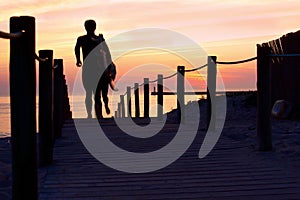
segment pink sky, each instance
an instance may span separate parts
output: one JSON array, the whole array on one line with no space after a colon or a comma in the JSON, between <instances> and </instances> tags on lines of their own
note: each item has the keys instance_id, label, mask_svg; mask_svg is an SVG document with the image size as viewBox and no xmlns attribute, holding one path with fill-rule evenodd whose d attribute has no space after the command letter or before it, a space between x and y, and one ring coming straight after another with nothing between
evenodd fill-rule
<instances>
[{"instance_id":1,"label":"pink sky","mask_svg":"<svg viewBox=\"0 0 300 200\"><path fill-rule=\"evenodd\" d=\"M219 60L237 60L255 56L256 50L256 44L271 40L289 32L300 30L300 2L295 0L238 0L189 0L185 1L177 0L152 1L148 0L141 1L135 0L113 0L109 1L89 0L85 1L71 0L18 0L14 1L2 1L0 5L1 9L0 18L0 30L9 31L9 17L19 15L30 15L36 17L37 35L36 50L47 49L54 49L55 57L64 59L68 84L72 87L72 82L78 70L75 66L74 47L77 37L85 33L83 26L85 20L91 18L96 20L98 24L96 31L104 34L105 38L109 39L123 32L137 28L152 27L167 29L178 32L197 42L201 46L211 55L217 55ZM254 89L256 83L255 62L236 66L218 66L224 80L226 89ZM8 94L8 89L9 41L0 39L0 95ZM122 65L119 76L132 68L131 61L127 60L127 65ZM169 63L175 67L176 63Z\"/></svg>"}]
</instances>

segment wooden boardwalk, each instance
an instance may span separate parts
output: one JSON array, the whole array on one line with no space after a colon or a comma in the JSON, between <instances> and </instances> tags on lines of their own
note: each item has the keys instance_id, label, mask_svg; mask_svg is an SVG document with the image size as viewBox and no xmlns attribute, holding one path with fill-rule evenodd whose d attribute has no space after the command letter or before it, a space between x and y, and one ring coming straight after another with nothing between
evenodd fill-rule
<instances>
[{"instance_id":1,"label":"wooden boardwalk","mask_svg":"<svg viewBox=\"0 0 300 200\"><path fill-rule=\"evenodd\" d=\"M212 152L202 160L197 157L205 132L200 129L195 140L186 153L175 162L165 168L151 173L133 174L117 171L104 165L90 155L81 142L77 134L73 121L68 121L63 128L63 137L57 140L54 149L54 164L46 168L41 169L44 175L39 191L41 200L80 199L192 199L218 199L227 200L256 199L275 200L300 199L300 188L299 173L291 169L273 152L265 153L257 152L247 144L235 141L222 135ZM135 141L130 141L126 135L120 131L111 119L101 122L103 129L111 135L111 139L117 144L123 144L122 148L137 151L152 151L171 140L179 126L175 124L167 124L157 138L147 140L147 143L139 143ZM92 125L88 120L83 121L87 127ZM224 131L231 131L231 127L225 127Z\"/></svg>"}]
</instances>

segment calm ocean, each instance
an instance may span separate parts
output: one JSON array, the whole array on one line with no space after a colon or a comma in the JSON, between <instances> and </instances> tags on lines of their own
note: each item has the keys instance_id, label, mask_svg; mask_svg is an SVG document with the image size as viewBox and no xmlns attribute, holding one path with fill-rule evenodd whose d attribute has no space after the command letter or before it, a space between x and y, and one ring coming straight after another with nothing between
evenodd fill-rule
<instances>
[{"instance_id":1,"label":"calm ocean","mask_svg":"<svg viewBox=\"0 0 300 200\"><path fill-rule=\"evenodd\" d=\"M0 97L0 114L1 118L0 123L0 137L6 137L10 136L11 131L10 130L10 97ZM85 118L87 117L86 113L84 100L84 96L71 96L70 101L71 109L73 113L73 118ZM164 112L168 112L177 107L176 102L176 96L166 95L164 98ZM110 96L110 100L109 104L111 109L111 115L104 115L104 117L112 117L117 107L118 102L120 101L119 96L113 95L115 96ZM156 96L150 96L150 116L156 116L157 106L156 108L157 100ZM185 98L185 102L193 101L201 98L201 96L191 96L187 95ZM140 96L140 106L141 116L143 116L143 96ZM134 99L132 96L132 112L134 116ZM38 115L38 97L37 99L37 117ZM95 116L94 112L93 114L94 118Z\"/></svg>"}]
</instances>

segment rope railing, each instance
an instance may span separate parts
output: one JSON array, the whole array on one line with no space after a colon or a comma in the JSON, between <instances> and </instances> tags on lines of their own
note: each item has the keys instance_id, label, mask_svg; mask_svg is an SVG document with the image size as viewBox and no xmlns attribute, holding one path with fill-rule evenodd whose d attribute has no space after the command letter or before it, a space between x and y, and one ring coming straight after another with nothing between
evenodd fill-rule
<instances>
[{"instance_id":1,"label":"rope railing","mask_svg":"<svg viewBox=\"0 0 300 200\"><path fill-rule=\"evenodd\" d=\"M266 55L269 57L300 57L300 54L268 54L270 55Z\"/></svg>"},{"instance_id":2,"label":"rope railing","mask_svg":"<svg viewBox=\"0 0 300 200\"><path fill-rule=\"evenodd\" d=\"M164 80L169 79L177 75L177 72L175 72L175 73L166 77L163 77Z\"/></svg>"},{"instance_id":3,"label":"rope railing","mask_svg":"<svg viewBox=\"0 0 300 200\"><path fill-rule=\"evenodd\" d=\"M134 87L130 87L130 90L134 90L136 88ZM143 86L145 84L143 83L138 85L140 86L139 87ZM123 96L127 95L127 90L123 95L125 95Z\"/></svg>"},{"instance_id":4,"label":"rope railing","mask_svg":"<svg viewBox=\"0 0 300 200\"><path fill-rule=\"evenodd\" d=\"M177 72L175 72L175 73L165 77L163 77L164 80L169 79L177 75ZM149 83L155 83L159 80L157 79L156 79L152 81L149 81Z\"/></svg>"},{"instance_id":5,"label":"rope railing","mask_svg":"<svg viewBox=\"0 0 300 200\"><path fill-rule=\"evenodd\" d=\"M248 59L237 61L229 61L227 62L217 61L216 64L222 64L227 65L240 64L248 62L250 62L257 59L257 57L253 57ZM300 54L268 54L270 55L266 55L269 57L300 57ZM194 71L198 69L199 69L199 68L194 68L196 69L189 70L185 70L185 72ZM202 68L200 66L200 68L200 69Z\"/></svg>"},{"instance_id":6,"label":"rope railing","mask_svg":"<svg viewBox=\"0 0 300 200\"><path fill-rule=\"evenodd\" d=\"M35 52L34 56L37 61L41 62L45 62L49 59L46 57L47 58L43 58L39 57ZM53 68L54 68L54 67L53 66Z\"/></svg>"},{"instance_id":7,"label":"rope railing","mask_svg":"<svg viewBox=\"0 0 300 200\"><path fill-rule=\"evenodd\" d=\"M168 76L164 77L163 75L159 75L157 79L151 81L147 80L149 81L146 83L145 82L140 84L136 83L134 87L126 87L130 89L128 90L138 90L139 87L146 86L146 84L149 85L149 84L158 83L158 85L160 85L159 81L166 80L174 77L179 74L177 70L176 72ZM205 64L205 65L195 68L187 70L183 70L186 72L190 72L198 70L204 68L208 66L208 64ZM119 109L124 106L123 104L125 103L120 103L119 108L118 106L118 111L116 111L117 115L115 116L121 116L119 112ZM127 91L122 95L120 96L124 96L123 97L127 95L128 95L128 91ZM163 96L163 93L162 94Z\"/></svg>"},{"instance_id":8,"label":"rope railing","mask_svg":"<svg viewBox=\"0 0 300 200\"><path fill-rule=\"evenodd\" d=\"M151 81L148 82L150 83L154 83L158 81L158 79Z\"/></svg>"},{"instance_id":9,"label":"rope railing","mask_svg":"<svg viewBox=\"0 0 300 200\"><path fill-rule=\"evenodd\" d=\"M7 33L0 31L0 38L5 39L13 39L20 38L25 31L18 32L14 33Z\"/></svg>"},{"instance_id":10,"label":"rope railing","mask_svg":"<svg viewBox=\"0 0 300 200\"><path fill-rule=\"evenodd\" d=\"M257 59L257 57L253 57L248 59L237 61L225 62L217 61L216 64L222 64L227 65L240 64L248 62L250 62Z\"/></svg>"},{"instance_id":11,"label":"rope railing","mask_svg":"<svg viewBox=\"0 0 300 200\"><path fill-rule=\"evenodd\" d=\"M177 75L177 72L176 72L173 74L163 78L164 80L169 79ZM155 83L159 80L157 78L156 80L150 81L149 80L149 85L151 83ZM145 83L141 83L140 85L139 83L139 87L141 87L145 85ZM131 90L134 90L135 88L136 87L131 87ZM125 96L127 93L126 91L123 95Z\"/></svg>"},{"instance_id":12,"label":"rope railing","mask_svg":"<svg viewBox=\"0 0 300 200\"><path fill-rule=\"evenodd\" d=\"M217 64L228 64L226 65L233 64L237 64L249 62L257 59L257 57L253 57L248 59L238 61L224 62L218 61L214 62L215 61L210 61L211 59L211 57L208 57L208 63L207 63L199 67L194 68L185 70L184 67L182 68L183 72L192 72L203 69L204 68L210 66L208 65L212 65L213 62L214 64L215 67L216 65ZM178 75L179 72L178 71L168 76L164 77L163 75L159 75L161 78L158 77L157 79L149 81L148 84L151 84L159 82L159 81L169 79L177 75ZM145 85L145 83L141 83L141 84L136 83L137 84L133 87L130 87L130 90L135 90L137 89L136 85L138 85L138 88ZM128 91L126 91L123 95L123 96L127 95ZM181 95L184 95L184 91L183 94ZM163 93L162 94L163 96Z\"/></svg>"},{"instance_id":13,"label":"rope railing","mask_svg":"<svg viewBox=\"0 0 300 200\"><path fill-rule=\"evenodd\" d=\"M185 72L191 72L202 69L203 68L207 67L207 64L204 65L196 68L185 70Z\"/></svg>"},{"instance_id":14,"label":"rope railing","mask_svg":"<svg viewBox=\"0 0 300 200\"><path fill-rule=\"evenodd\" d=\"M131 107L130 94L131 96L130 90L134 89L135 91L134 95L135 95L135 108L136 112L135 116L140 118L139 107L139 87L144 86L149 88L149 83L150 84L157 83L157 92L154 92L153 95L157 95L157 118L160 119L163 114L162 108L163 106L163 95L165 95L163 91L163 80L169 79L177 75L181 74L183 76L177 76L177 100L184 103L184 95L186 94L184 90L184 72L193 72L207 67L207 80L210 90L206 91L208 100L207 107L208 112L206 117L207 125L209 125L211 121L214 122L215 114L213 108L215 105L211 103L215 99L216 93L216 80L217 64L226 65L233 65L245 63L250 62L256 60L260 58L260 56L252 57L247 59L235 61L217 61L217 56L209 56L207 64L202 65L202 66L190 69L185 69L184 66L178 66L177 72L165 77L161 73L157 79L145 82L140 84L136 83L134 87L127 87L130 91L125 92L121 99L126 95L127 95L127 107L128 117L131 116ZM125 105L124 101L121 100L121 103L118 104L118 111L116 111L116 116L121 117L125 117L125 113L124 109ZM269 54L271 53L263 55L266 57L300 57L300 54ZM144 113L144 117L149 117L148 108L149 110L149 101L147 100L147 106L145 99L150 99L149 98L147 93L150 93L148 88L146 93L144 90L144 96L147 96L144 99L144 109L147 109L147 113L148 114ZM177 119L179 121L184 120L184 110L180 110ZM216 127L213 124L212 127Z\"/></svg>"}]
</instances>

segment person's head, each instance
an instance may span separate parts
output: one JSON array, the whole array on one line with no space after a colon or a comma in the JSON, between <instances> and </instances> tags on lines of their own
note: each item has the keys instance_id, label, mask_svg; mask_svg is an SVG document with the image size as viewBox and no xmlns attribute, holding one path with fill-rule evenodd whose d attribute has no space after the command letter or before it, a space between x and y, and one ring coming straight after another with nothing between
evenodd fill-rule
<instances>
[{"instance_id":1,"label":"person's head","mask_svg":"<svg viewBox=\"0 0 300 200\"><path fill-rule=\"evenodd\" d=\"M96 22L93 20L86 20L84 24L86 30L88 34L93 34L96 28Z\"/></svg>"}]
</instances>

